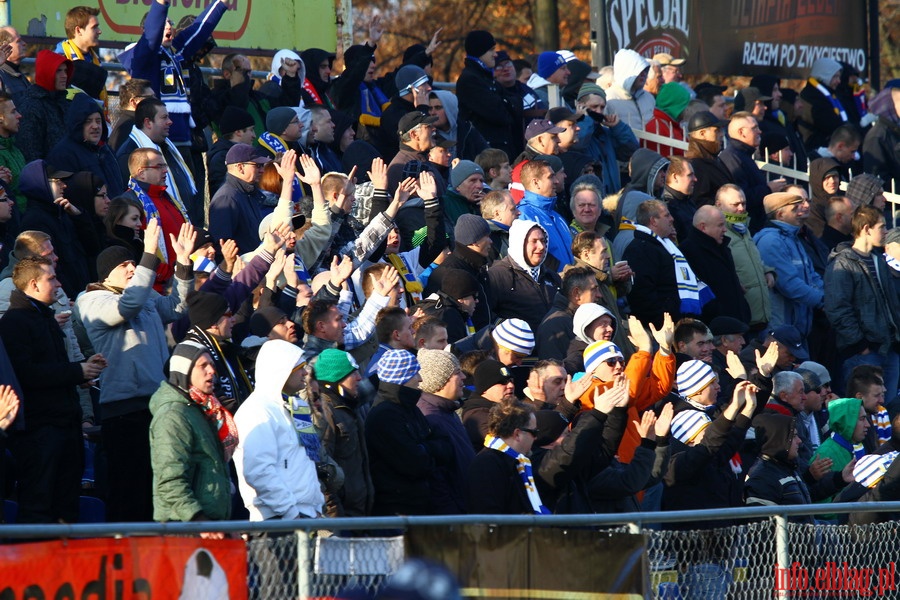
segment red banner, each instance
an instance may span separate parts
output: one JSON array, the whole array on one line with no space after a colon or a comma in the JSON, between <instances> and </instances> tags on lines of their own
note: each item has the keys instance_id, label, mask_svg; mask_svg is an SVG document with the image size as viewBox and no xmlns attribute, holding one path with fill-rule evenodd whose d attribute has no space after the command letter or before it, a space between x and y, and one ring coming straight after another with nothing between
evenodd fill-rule
<instances>
[{"instance_id":1,"label":"red banner","mask_svg":"<svg viewBox=\"0 0 900 600\"><path fill-rule=\"evenodd\" d=\"M241 540L203 540L198 538L150 537L143 538L74 540L5 545L0 548L0 598L40 598L104 600L149 599L196 600L231 599L247 600L247 560L245 543Z\"/></svg>"}]
</instances>

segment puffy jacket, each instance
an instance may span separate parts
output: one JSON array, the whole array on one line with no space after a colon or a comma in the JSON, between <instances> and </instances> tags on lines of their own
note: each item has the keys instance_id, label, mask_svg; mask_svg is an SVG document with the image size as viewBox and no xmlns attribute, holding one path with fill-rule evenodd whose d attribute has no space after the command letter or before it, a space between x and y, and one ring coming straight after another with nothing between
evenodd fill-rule
<instances>
[{"instance_id":1,"label":"puffy jacket","mask_svg":"<svg viewBox=\"0 0 900 600\"><path fill-rule=\"evenodd\" d=\"M776 285L771 291L772 310L771 321L773 326L787 324L795 326L804 336L810 332L814 308L822 306L824 298L823 281L815 271L812 262L798 238L798 228L780 221L771 221L768 225L758 232L753 239L765 264L774 266L776 274Z\"/></svg>"},{"instance_id":2,"label":"puffy jacket","mask_svg":"<svg viewBox=\"0 0 900 600\"><path fill-rule=\"evenodd\" d=\"M339 394L335 384L320 382L320 389L323 402L323 417L326 424L322 436L322 443L330 456L338 463L344 474L344 484L334 497L329 493L328 502L329 516L361 517L371 515L374 499L374 488L370 472L368 451L365 439L364 420L359 407L360 399Z\"/></svg>"},{"instance_id":3,"label":"puffy jacket","mask_svg":"<svg viewBox=\"0 0 900 600\"><path fill-rule=\"evenodd\" d=\"M825 312L835 332L838 347L847 358L867 349L885 354L892 350L892 346L900 341L900 304L894 292L890 269L879 252L872 252L877 278L877 284L863 260L850 243L841 243L831 254L825 274L825 284L829 292L825 297Z\"/></svg>"},{"instance_id":4,"label":"puffy jacket","mask_svg":"<svg viewBox=\"0 0 900 600\"><path fill-rule=\"evenodd\" d=\"M70 103L66 115L67 136L58 142L47 156L47 160L54 168L72 172L89 171L101 179L106 183L110 198L119 196L126 188L115 155L107 144L108 134L107 126L102 117L100 105L86 94L80 93L75 96ZM95 114L100 114L102 131L100 143L96 145L85 140L83 130L86 119Z\"/></svg>"},{"instance_id":5,"label":"puffy jacket","mask_svg":"<svg viewBox=\"0 0 900 600\"><path fill-rule=\"evenodd\" d=\"M159 387L164 378L164 366L170 354L166 339L165 326L186 312L186 296L193 288L193 277L190 269L180 265L171 296L163 296L154 291L155 270L159 260L156 256L144 254L131 280L120 294L99 284L93 284L77 298L74 311L76 320L82 324L95 351L107 358L109 365L101 374L100 403L103 408L103 417L108 418L146 409L148 399Z\"/></svg>"},{"instance_id":6,"label":"puffy jacket","mask_svg":"<svg viewBox=\"0 0 900 600\"><path fill-rule=\"evenodd\" d=\"M518 206L521 220L533 221L541 225L547 231L548 243L547 253L558 260L560 266L571 264L575 260L571 250L572 238L569 228L564 219L554 209L556 198L542 196L526 190L523 198ZM510 253L514 244L511 229L510 236Z\"/></svg>"},{"instance_id":7,"label":"puffy jacket","mask_svg":"<svg viewBox=\"0 0 900 600\"><path fill-rule=\"evenodd\" d=\"M775 271L763 263L760 253L750 234L746 229L739 231L732 223L727 223L725 236L730 240L729 246L738 278L744 289L744 296L749 305L751 314L749 324L754 325L768 322L771 317L771 299L765 273Z\"/></svg>"},{"instance_id":8,"label":"puffy jacket","mask_svg":"<svg viewBox=\"0 0 900 600\"><path fill-rule=\"evenodd\" d=\"M618 115L622 121L633 129L644 129L647 123L652 117L656 102L654 96L641 88L636 93L632 94L631 89L636 78L649 67L648 61L633 50L621 50L615 54L614 63L614 79L613 86L607 90L607 113Z\"/></svg>"},{"instance_id":9,"label":"puffy jacket","mask_svg":"<svg viewBox=\"0 0 900 600\"><path fill-rule=\"evenodd\" d=\"M165 380L150 399L150 410L153 415L150 430L151 464L153 469L153 490L154 520L162 522L171 521L188 522L201 513L210 520L227 520L231 511L231 483L222 445L218 437L215 425L204 414L200 406L188 398L186 393Z\"/></svg>"},{"instance_id":10,"label":"puffy jacket","mask_svg":"<svg viewBox=\"0 0 900 600\"><path fill-rule=\"evenodd\" d=\"M274 518L293 519L300 517L314 517L321 514L324 500L314 464L299 441L293 420L282 395L282 390L302 354L301 348L282 340L275 340L264 343L257 358L257 385L254 391L234 414L234 421L238 429L239 441L233 457L238 476L240 492L252 522Z\"/></svg>"},{"instance_id":11,"label":"puffy jacket","mask_svg":"<svg viewBox=\"0 0 900 600\"><path fill-rule=\"evenodd\" d=\"M35 64L35 84L27 88L15 102L22 116L20 127L16 137L17 145L28 162L45 158L56 143L66 137L67 131L65 120L68 104L65 91L55 91L55 73L61 65L66 64L69 82L74 72L73 64L63 56L47 50L41 50Z\"/></svg>"}]
</instances>

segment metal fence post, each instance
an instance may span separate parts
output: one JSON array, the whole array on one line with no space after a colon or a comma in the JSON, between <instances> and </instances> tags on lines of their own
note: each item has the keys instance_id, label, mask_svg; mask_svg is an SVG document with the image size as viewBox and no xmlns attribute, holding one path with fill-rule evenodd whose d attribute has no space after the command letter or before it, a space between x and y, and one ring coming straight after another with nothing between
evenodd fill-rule
<instances>
[{"instance_id":1,"label":"metal fence post","mask_svg":"<svg viewBox=\"0 0 900 600\"><path fill-rule=\"evenodd\" d=\"M775 588L777 598L781 599L785 599L789 598L790 594L788 589L789 585L778 586L780 579L784 584L785 578L778 577L778 573L786 573L790 571L790 555L788 525L788 519L783 515L774 515L776 530L775 534L776 550L776 562L773 572L773 588Z\"/></svg>"},{"instance_id":2,"label":"metal fence post","mask_svg":"<svg viewBox=\"0 0 900 600\"><path fill-rule=\"evenodd\" d=\"M314 541L308 530L299 530L294 533L298 537L297 544L297 550L298 586L299 598L302 600L313 597L311 586L312 554L310 547Z\"/></svg>"}]
</instances>

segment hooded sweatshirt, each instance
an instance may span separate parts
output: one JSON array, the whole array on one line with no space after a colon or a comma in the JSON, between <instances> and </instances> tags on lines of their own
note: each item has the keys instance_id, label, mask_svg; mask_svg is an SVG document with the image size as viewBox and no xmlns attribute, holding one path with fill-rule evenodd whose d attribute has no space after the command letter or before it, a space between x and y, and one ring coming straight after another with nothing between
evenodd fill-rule
<instances>
[{"instance_id":1,"label":"hooded sweatshirt","mask_svg":"<svg viewBox=\"0 0 900 600\"><path fill-rule=\"evenodd\" d=\"M809 180L811 192L809 216L806 223L817 237L821 237L826 223L826 211L831 195L824 190L823 183L826 174L834 170L838 171L841 175L841 179L845 179L845 169L833 158L819 158L811 162L809 166L810 173Z\"/></svg>"},{"instance_id":2,"label":"hooded sweatshirt","mask_svg":"<svg viewBox=\"0 0 900 600\"><path fill-rule=\"evenodd\" d=\"M300 57L304 66L305 76L303 83L303 89L311 98L317 104L322 104L333 110L334 105L328 93L331 82L323 80L319 74L319 65L327 59L330 66L334 64L335 54L319 48L310 48L301 52ZM273 59L273 66L276 64Z\"/></svg>"},{"instance_id":3,"label":"hooded sweatshirt","mask_svg":"<svg viewBox=\"0 0 900 600\"><path fill-rule=\"evenodd\" d=\"M68 132L66 137L58 142L47 156L47 160L54 168L72 172L89 171L104 181L110 198L120 196L126 189L115 155L107 144L108 132L106 122L102 117L101 106L86 94L80 92L70 102L65 118L65 122ZM84 125L87 119L96 114L101 115L101 138L98 144L89 143L84 137Z\"/></svg>"},{"instance_id":4,"label":"hooded sweatshirt","mask_svg":"<svg viewBox=\"0 0 900 600\"><path fill-rule=\"evenodd\" d=\"M55 74L60 65L66 64L68 77L70 81L74 70L71 62L63 56L47 50L42 50L38 54L35 64L35 85L29 87L16 103L22 117L19 130L16 136L16 143L27 161L43 159L54 145L66 136L65 116L68 105L65 91L55 91Z\"/></svg>"},{"instance_id":5,"label":"hooded sweatshirt","mask_svg":"<svg viewBox=\"0 0 900 600\"><path fill-rule=\"evenodd\" d=\"M275 518L288 519L315 517L322 512L324 500L317 475L315 465L300 442L289 408L286 404L282 391L293 370L301 361L302 351L298 346L282 340L272 340L264 343L257 357L256 368L257 387L233 416L239 433L239 443L233 457L238 476L240 492L252 522Z\"/></svg>"},{"instance_id":6,"label":"hooded sweatshirt","mask_svg":"<svg viewBox=\"0 0 900 600\"><path fill-rule=\"evenodd\" d=\"M642 148L635 151L630 161L631 182L625 186L619 198L614 220L618 230L613 240L613 256L621 257L633 238L638 206L644 201L657 198L654 192L654 187L658 173L669 165L669 160L663 157L659 153Z\"/></svg>"},{"instance_id":7,"label":"hooded sweatshirt","mask_svg":"<svg viewBox=\"0 0 900 600\"><path fill-rule=\"evenodd\" d=\"M518 205L521 220L537 222L547 232L548 240L548 253L557 259L560 267L573 263L574 259L571 248L572 238L569 228L562 216L553 209L556 203L556 197L541 196L534 192L525 190L522 201ZM510 254L513 254L512 227L510 233Z\"/></svg>"},{"instance_id":8,"label":"hooded sweatshirt","mask_svg":"<svg viewBox=\"0 0 900 600\"><path fill-rule=\"evenodd\" d=\"M631 90L636 78L650 66L648 61L633 50L623 49L616 53L614 60L614 84L607 92L607 114L615 114L632 129L643 129L651 118L656 102L653 96L640 88L633 95Z\"/></svg>"},{"instance_id":9,"label":"hooded sweatshirt","mask_svg":"<svg viewBox=\"0 0 900 600\"><path fill-rule=\"evenodd\" d=\"M814 460L820 457L831 458L833 462L832 471L841 471L854 457L855 453L864 453L861 443L853 442L852 438L859 416L862 400L857 398L843 398L831 401L828 405L830 437L822 443L812 458Z\"/></svg>"},{"instance_id":10,"label":"hooded sweatshirt","mask_svg":"<svg viewBox=\"0 0 900 600\"><path fill-rule=\"evenodd\" d=\"M653 111L653 115L646 125L646 131L681 142L685 140L685 133L679 119L691 100L690 93L684 86L677 82L670 82L662 86L656 99L656 107ZM650 142L644 142L644 147L657 152L666 157L673 155L684 155L684 150L667 145Z\"/></svg>"}]
</instances>

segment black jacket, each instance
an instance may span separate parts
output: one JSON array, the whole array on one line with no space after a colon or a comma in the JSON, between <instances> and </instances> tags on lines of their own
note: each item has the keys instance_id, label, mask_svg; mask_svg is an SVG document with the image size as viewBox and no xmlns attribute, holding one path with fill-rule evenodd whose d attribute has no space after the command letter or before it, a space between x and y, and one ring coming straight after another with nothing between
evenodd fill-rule
<instances>
[{"instance_id":1,"label":"black jacket","mask_svg":"<svg viewBox=\"0 0 900 600\"><path fill-rule=\"evenodd\" d=\"M660 482L668 467L669 451L668 438L653 440L642 439L630 463L624 464L614 459L610 465L592 478L589 483L588 490L592 512L605 513L638 512L640 507L636 494Z\"/></svg>"},{"instance_id":2,"label":"black jacket","mask_svg":"<svg viewBox=\"0 0 900 600\"><path fill-rule=\"evenodd\" d=\"M724 237L721 245L708 235L691 226L690 231L680 247L681 250L697 277L708 285L716 297L703 306L702 319L706 324L718 316L727 316L735 318L744 323L749 323L751 315L749 305L744 296L744 292L737 274L733 258L728 246L730 241L729 237Z\"/></svg>"},{"instance_id":3,"label":"black jacket","mask_svg":"<svg viewBox=\"0 0 900 600\"><path fill-rule=\"evenodd\" d=\"M697 180L693 192L693 198L696 205L714 205L717 191L723 185L727 183L734 183L734 179L729 171L719 158L718 154L713 154L705 148L702 141L690 137L686 157L690 159Z\"/></svg>"},{"instance_id":4,"label":"black jacket","mask_svg":"<svg viewBox=\"0 0 900 600\"><path fill-rule=\"evenodd\" d=\"M751 219L751 231L755 233L765 222L765 211L762 199L771 192L767 183L765 175L759 168L753 158L756 148L736 139L729 139L727 147L720 153L719 158L729 172L734 183L743 189L746 197L747 209Z\"/></svg>"},{"instance_id":5,"label":"black jacket","mask_svg":"<svg viewBox=\"0 0 900 600\"><path fill-rule=\"evenodd\" d=\"M633 314L644 324L652 323L657 327L661 327L664 313L668 311L674 322L681 318L681 303L675 273L674 260L664 246L653 237L641 231L635 231L633 240L624 251L622 259L628 262L634 273L634 282L628 300Z\"/></svg>"},{"instance_id":6,"label":"black jacket","mask_svg":"<svg viewBox=\"0 0 900 600\"><path fill-rule=\"evenodd\" d=\"M734 507L743 505L743 488L741 480L733 471L729 461L739 448L750 425L750 419L739 414L733 422L720 415L708 426L701 442L693 446L688 446L678 440L672 439L670 463L664 479L665 484L662 501L662 510L691 510ZM726 526L731 523L725 520L700 524L692 523L689 528L704 528ZM682 528L680 523L672 528Z\"/></svg>"},{"instance_id":7,"label":"black jacket","mask_svg":"<svg viewBox=\"0 0 900 600\"><path fill-rule=\"evenodd\" d=\"M811 84L807 83L800 93L800 98L809 105L809 110L804 120L798 122L799 128L803 136L806 150L814 150L820 147L827 146L829 138L836 128L844 123L840 115L836 114L833 106L830 100ZM829 89L823 81L822 86Z\"/></svg>"},{"instance_id":8,"label":"black jacket","mask_svg":"<svg viewBox=\"0 0 900 600\"><path fill-rule=\"evenodd\" d=\"M53 310L48 306L32 299L16 288L11 292L9 309L0 320L0 338L9 350L9 358L24 395L22 406L26 431L33 431L42 426L69 427L80 428L82 414L75 386L85 381L80 363L69 362L64 335L55 319Z\"/></svg>"},{"instance_id":9,"label":"black jacket","mask_svg":"<svg viewBox=\"0 0 900 600\"><path fill-rule=\"evenodd\" d=\"M421 394L418 390L381 381L374 405L365 420L365 434L372 478L375 489L374 514L379 516L399 514L419 515L431 513L429 477L436 465L453 464L453 452L449 442L434 435L424 416L416 405Z\"/></svg>"},{"instance_id":10,"label":"black jacket","mask_svg":"<svg viewBox=\"0 0 900 600\"><path fill-rule=\"evenodd\" d=\"M459 102L459 118L470 122L484 137L492 148L504 150L511 159L514 155L512 135L513 129L513 110L508 98L502 93L500 87L491 75L470 58L466 58L464 68L457 81L456 91Z\"/></svg>"},{"instance_id":11,"label":"black jacket","mask_svg":"<svg viewBox=\"0 0 900 600\"><path fill-rule=\"evenodd\" d=\"M227 174L227 169L225 161L228 152L235 143L221 136L216 143L211 147L207 154L207 176L209 188L209 197L212 198L218 190L225 182Z\"/></svg>"},{"instance_id":12,"label":"black jacket","mask_svg":"<svg viewBox=\"0 0 900 600\"><path fill-rule=\"evenodd\" d=\"M571 341L576 338L573 328L574 311L569 305L569 299L559 290L555 296L550 310L543 319L535 331L535 354L543 359L550 359L565 360Z\"/></svg>"},{"instance_id":13,"label":"black jacket","mask_svg":"<svg viewBox=\"0 0 900 600\"><path fill-rule=\"evenodd\" d=\"M696 210L696 206L691 196L686 195L671 188L667 185L664 189L661 195L661 199L666 202L671 215L672 215L676 229L678 244L681 245L693 229L693 217Z\"/></svg>"},{"instance_id":14,"label":"black jacket","mask_svg":"<svg viewBox=\"0 0 900 600\"><path fill-rule=\"evenodd\" d=\"M486 265L488 259L465 246L457 245L451 255L446 258L443 263L436 268L429 277L425 291L426 296L441 289L442 275L449 269L458 269L468 272L479 282L478 303L472 318L475 328L480 329L492 322L493 318L489 300L489 284Z\"/></svg>"},{"instance_id":15,"label":"black jacket","mask_svg":"<svg viewBox=\"0 0 900 600\"><path fill-rule=\"evenodd\" d=\"M470 514L533 514L534 510L530 502L522 480L517 470L517 461L512 457L496 449L483 448L475 457L468 471L468 492L467 506Z\"/></svg>"},{"instance_id":16,"label":"black jacket","mask_svg":"<svg viewBox=\"0 0 900 600\"><path fill-rule=\"evenodd\" d=\"M464 404L462 411L462 422L474 450L477 455L484 447L484 440L488 430L488 422L490 410L497 404L481 396L470 397Z\"/></svg>"},{"instance_id":17,"label":"black jacket","mask_svg":"<svg viewBox=\"0 0 900 600\"><path fill-rule=\"evenodd\" d=\"M891 181L900 182L900 123L884 116L880 116L866 135L862 145L862 153L865 172L879 176L885 184L886 188L890 189Z\"/></svg>"},{"instance_id":18,"label":"black jacket","mask_svg":"<svg viewBox=\"0 0 900 600\"><path fill-rule=\"evenodd\" d=\"M320 383L320 391L323 404L322 414L326 425L322 437L322 443L327 452L343 470L344 484L335 495L326 490L326 508L330 517L360 517L370 515L374 500L374 488L370 474L368 454L366 445L364 420L357 406L358 400L340 394L333 384Z\"/></svg>"},{"instance_id":19,"label":"black jacket","mask_svg":"<svg viewBox=\"0 0 900 600\"><path fill-rule=\"evenodd\" d=\"M429 106L416 106L409 100L395 95L391 100L391 105L383 112L379 128L371 128L372 137L369 141L375 146L385 161L389 162L398 153L400 141L398 131L401 118L410 112L418 111L427 116L429 111Z\"/></svg>"},{"instance_id":20,"label":"black jacket","mask_svg":"<svg viewBox=\"0 0 900 600\"><path fill-rule=\"evenodd\" d=\"M542 266L537 282L513 260L510 255L492 264L488 271L488 300L492 314L501 318L519 318L527 321L533 333L537 331L542 320L551 308L554 298L561 285L561 280L556 272Z\"/></svg>"}]
</instances>

